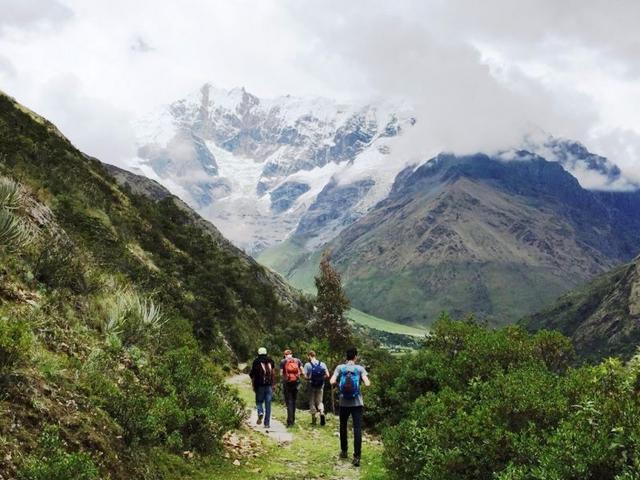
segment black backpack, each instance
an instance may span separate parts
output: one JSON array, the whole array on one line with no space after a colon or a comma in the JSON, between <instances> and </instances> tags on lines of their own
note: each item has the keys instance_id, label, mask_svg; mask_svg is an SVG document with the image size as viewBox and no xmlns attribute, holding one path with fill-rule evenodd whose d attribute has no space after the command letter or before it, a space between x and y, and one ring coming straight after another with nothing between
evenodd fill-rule
<instances>
[{"instance_id":1,"label":"black backpack","mask_svg":"<svg viewBox=\"0 0 640 480\"><path fill-rule=\"evenodd\" d=\"M271 385L273 382L273 368L269 360L259 362L260 369L259 367L258 372L257 378L259 381L258 385Z\"/></svg>"}]
</instances>

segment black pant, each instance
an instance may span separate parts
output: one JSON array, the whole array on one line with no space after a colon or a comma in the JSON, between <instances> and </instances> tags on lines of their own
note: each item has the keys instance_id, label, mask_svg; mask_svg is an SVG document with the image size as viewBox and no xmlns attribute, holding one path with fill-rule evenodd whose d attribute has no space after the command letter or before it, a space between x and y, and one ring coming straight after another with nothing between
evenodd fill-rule
<instances>
[{"instance_id":1,"label":"black pant","mask_svg":"<svg viewBox=\"0 0 640 480\"><path fill-rule=\"evenodd\" d=\"M284 393L285 403L287 407L287 426L293 425L295 422L295 417L296 405L298 390L298 382L285 382L284 385Z\"/></svg>"},{"instance_id":2,"label":"black pant","mask_svg":"<svg viewBox=\"0 0 640 480\"><path fill-rule=\"evenodd\" d=\"M347 428L349 416L352 415L353 424L354 446L354 457L360 458L361 454L362 436L362 424L363 408L362 406L350 407L346 407L340 406L339 417L340 415L340 442L342 452L348 452L348 445Z\"/></svg>"}]
</instances>

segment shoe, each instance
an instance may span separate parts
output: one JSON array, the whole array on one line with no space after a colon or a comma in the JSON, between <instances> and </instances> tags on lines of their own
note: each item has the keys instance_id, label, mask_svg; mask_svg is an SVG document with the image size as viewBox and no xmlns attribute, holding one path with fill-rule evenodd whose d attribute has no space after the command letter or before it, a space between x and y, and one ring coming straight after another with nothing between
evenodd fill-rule
<instances>
[{"instance_id":1,"label":"shoe","mask_svg":"<svg viewBox=\"0 0 640 480\"><path fill-rule=\"evenodd\" d=\"M264 427L266 430L270 429L270 425L265 424Z\"/></svg>"},{"instance_id":2,"label":"shoe","mask_svg":"<svg viewBox=\"0 0 640 480\"><path fill-rule=\"evenodd\" d=\"M340 458L344 459L348 458L348 452L346 451L341 451L340 454Z\"/></svg>"},{"instance_id":3,"label":"shoe","mask_svg":"<svg viewBox=\"0 0 640 480\"><path fill-rule=\"evenodd\" d=\"M311 425L314 426L317 424L317 420L315 416L313 417L312 418Z\"/></svg>"},{"instance_id":4,"label":"shoe","mask_svg":"<svg viewBox=\"0 0 640 480\"><path fill-rule=\"evenodd\" d=\"M320 424L321 426L325 426L326 422L326 419L324 414L321 414L320 417Z\"/></svg>"},{"instance_id":5,"label":"shoe","mask_svg":"<svg viewBox=\"0 0 640 480\"><path fill-rule=\"evenodd\" d=\"M352 463L354 465L352 466L359 467L360 465L360 457L355 457L354 455Z\"/></svg>"},{"instance_id":6,"label":"shoe","mask_svg":"<svg viewBox=\"0 0 640 480\"><path fill-rule=\"evenodd\" d=\"M262 422L263 418L263 414L258 414L257 425L260 425Z\"/></svg>"}]
</instances>

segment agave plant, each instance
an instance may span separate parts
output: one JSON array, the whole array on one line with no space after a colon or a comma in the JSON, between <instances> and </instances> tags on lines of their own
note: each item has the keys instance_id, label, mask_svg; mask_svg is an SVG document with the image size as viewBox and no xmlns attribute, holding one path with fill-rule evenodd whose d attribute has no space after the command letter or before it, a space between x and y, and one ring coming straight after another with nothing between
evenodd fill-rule
<instances>
[{"instance_id":1,"label":"agave plant","mask_svg":"<svg viewBox=\"0 0 640 480\"><path fill-rule=\"evenodd\" d=\"M159 306L151 300L132 290L119 289L116 293L113 301L108 309L103 329L106 336L118 336L126 346L150 340L160 331L166 320Z\"/></svg>"},{"instance_id":2,"label":"agave plant","mask_svg":"<svg viewBox=\"0 0 640 480\"><path fill-rule=\"evenodd\" d=\"M0 177L0 246L9 249L25 246L33 238L33 232L28 226L15 212L22 204L24 197L23 189L19 183L5 177Z\"/></svg>"},{"instance_id":3,"label":"agave plant","mask_svg":"<svg viewBox=\"0 0 640 480\"><path fill-rule=\"evenodd\" d=\"M23 196L23 190L20 184L6 177L0 177L0 209L9 210L14 210L20 207Z\"/></svg>"}]
</instances>

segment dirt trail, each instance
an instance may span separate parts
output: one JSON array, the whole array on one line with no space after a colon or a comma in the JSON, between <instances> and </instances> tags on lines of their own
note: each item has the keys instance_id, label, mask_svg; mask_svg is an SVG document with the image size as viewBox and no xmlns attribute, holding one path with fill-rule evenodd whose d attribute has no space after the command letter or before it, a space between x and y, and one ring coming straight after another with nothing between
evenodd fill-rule
<instances>
[{"instance_id":1,"label":"dirt trail","mask_svg":"<svg viewBox=\"0 0 640 480\"><path fill-rule=\"evenodd\" d=\"M250 404L251 408L251 413L246 423L251 428L255 431L264 434L279 443L288 443L293 441L293 434L288 431L282 422L275 418L273 411L272 413L270 424L270 428L266 429L263 425L257 425L257 412L255 406ZM250 377L246 374L239 374L228 378L227 383L234 386L247 388L251 383Z\"/></svg>"}]
</instances>

